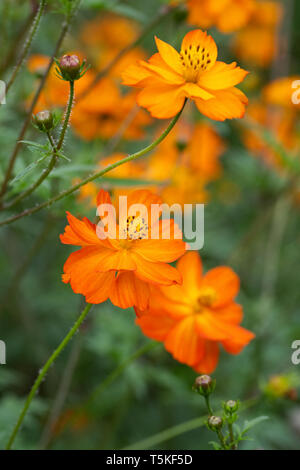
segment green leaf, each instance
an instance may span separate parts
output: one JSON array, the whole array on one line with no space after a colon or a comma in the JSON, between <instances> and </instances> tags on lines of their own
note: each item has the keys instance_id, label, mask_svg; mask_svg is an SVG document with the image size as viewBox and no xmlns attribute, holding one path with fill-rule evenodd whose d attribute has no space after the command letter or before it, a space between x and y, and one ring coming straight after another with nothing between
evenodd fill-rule
<instances>
[{"instance_id":1,"label":"green leaf","mask_svg":"<svg viewBox=\"0 0 300 470\"><path fill-rule=\"evenodd\" d=\"M246 433L252 428L258 424L269 419L269 417L267 416L261 416L249 421L245 421L242 433L242 436Z\"/></svg>"}]
</instances>

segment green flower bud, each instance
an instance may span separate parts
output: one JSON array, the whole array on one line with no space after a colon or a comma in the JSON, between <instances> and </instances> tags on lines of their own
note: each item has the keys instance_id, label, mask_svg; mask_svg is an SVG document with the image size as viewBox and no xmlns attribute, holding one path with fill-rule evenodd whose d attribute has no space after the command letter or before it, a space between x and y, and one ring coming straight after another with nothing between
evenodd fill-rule
<instances>
[{"instance_id":1,"label":"green flower bud","mask_svg":"<svg viewBox=\"0 0 300 470\"><path fill-rule=\"evenodd\" d=\"M216 383L216 381L209 376L207 375L201 375L196 378L195 381L193 388L194 390L203 396L208 396L214 391Z\"/></svg>"},{"instance_id":2,"label":"green flower bud","mask_svg":"<svg viewBox=\"0 0 300 470\"><path fill-rule=\"evenodd\" d=\"M77 55L71 55L65 54L59 61L59 68L62 76L65 80L70 81L78 80L80 78L81 74L81 65L80 60Z\"/></svg>"},{"instance_id":3,"label":"green flower bud","mask_svg":"<svg viewBox=\"0 0 300 470\"><path fill-rule=\"evenodd\" d=\"M231 400L229 400L223 404L224 411L228 414L232 414L238 411L239 407L239 401Z\"/></svg>"},{"instance_id":4,"label":"green flower bud","mask_svg":"<svg viewBox=\"0 0 300 470\"><path fill-rule=\"evenodd\" d=\"M33 123L37 126L40 131L45 132L49 132L55 126L54 121L53 115L50 111L46 110L38 112L34 117L33 115Z\"/></svg>"},{"instance_id":5,"label":"green flower bud","mask_svg":"<svg viewBox=\"0 0 300 470\"><path fill-rule=\"evenodd\" d=\"M208 428L213 431L217 431L221 429L223 425L223 421L221 417L217 416L210 416L207 423Z\"/></svg>"}]
</instances>

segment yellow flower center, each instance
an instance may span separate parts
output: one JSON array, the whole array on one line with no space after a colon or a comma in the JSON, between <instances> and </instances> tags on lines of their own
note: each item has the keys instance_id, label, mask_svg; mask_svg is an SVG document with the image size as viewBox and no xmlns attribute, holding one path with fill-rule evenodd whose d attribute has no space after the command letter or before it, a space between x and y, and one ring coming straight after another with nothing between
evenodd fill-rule
<instances>
[{"instance_id":1,"label":"yellow flower center","mask_svg":"<svg viewBox=\"0 0 300 470\"><path fill-rule=\"evenodd\" d=\"M126 237L127 240L133 240L144 239L148 238L148 226L143 216L129 216L127 219L126 223L126 227L122 228L123 233Z\"/></svg>"},{"instance_id":2,"label":"yellow flower center","mask_svg":"<svg viewBox=\"0 0 300 470\"><path fill-rule=\"evenodd\" d=\"M205 309L211 307L214 302L216 299L217 295L214 289L210 287L205 287L200 290L200 291L197 297L197 299L194 307L195 313L200 313Z\"/></svg>"},{"instance_id":3,"label":"yellow flower center","mask_svg":"<svg viewBox=\"0 0 300 470\"><path fill-rule=\"evenodd\" d=\"M206 48L200 45L189 45L189 47L181 50L180 54L180 58L183 70L183 75L187 82L191 82L196 83L200 74L204 72L210 65L212 61L210 54Z\"/></svg>"}]
</instances>

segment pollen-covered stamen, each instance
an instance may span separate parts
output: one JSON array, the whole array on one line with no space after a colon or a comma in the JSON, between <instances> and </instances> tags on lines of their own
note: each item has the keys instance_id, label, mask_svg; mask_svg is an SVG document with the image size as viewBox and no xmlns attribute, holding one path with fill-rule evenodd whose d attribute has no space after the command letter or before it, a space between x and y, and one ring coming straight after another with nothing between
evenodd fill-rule
<instances>
[{"instance_id":1,"label":"pollen-covered stamen","mask_svg":"<svg viewBox=\"0 0 300 470\"><path fill-rule=\"evenodd\" d=\"M127 218L126 227L126 231L127 239L130 240L147 239L148 237L148 225L146 222L145 218L141 216L130 216Z\"/></svg>"},{"instance_id":2,"label":"pollen-covered stamen","mask_svg":"<svg viewBox=\"0 0 300 470\"><path fill-rule=\"evenodd\" d=\"M200 45L189 45L189 47L181 50L180 55L181 64L182 64L184 78L189 82L196 83L200 74L206 70L210 65L212 61L210 54L206 48Z\"/></svg>"}]
</instances>

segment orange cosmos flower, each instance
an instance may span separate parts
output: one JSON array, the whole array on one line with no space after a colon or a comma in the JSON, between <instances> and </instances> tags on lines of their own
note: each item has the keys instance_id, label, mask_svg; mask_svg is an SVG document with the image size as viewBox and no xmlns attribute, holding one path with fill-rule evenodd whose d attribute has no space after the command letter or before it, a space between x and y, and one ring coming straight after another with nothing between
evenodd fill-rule
<instances>
[{"instance_id":1,"label":"orange cosmos flower","mask_svg":"<svg viewBox=\"0 0 300 470\"><path fill-rule=\"evenodd\" d=\"M170 220L171 239L163 239L164 229L159 218L155 218L151 212L151 204L161 204L161 198L146 190L137 190L128 194L127 204L129 209L133 204L142 204L148 209L149 221L153 217L151 228L147 225L146 215L140 213L125 220L120 220L116 230L117 234L113 236L109 233L107 238L103 239L99 238L96 231L96 225L92 223L86 218L79 220L69 213L67 215L69 225L66 226L64 234L60 236L62 243L80 246L81 249L71 254L64 266L63 282L70 283L74 292L84 295L87 302L97 304L103 302L109 298L113 304L122 308L127 308L134 305L143 310L147 308L150 297L150 285L173 285L181 282L181 275L176 269L168 264L179 258L185 252L185 244L181 239L176 239L175 234L180 235L178 227ZM106 191L100 190L97 199L98 208L102 204L111 204L110 196ZM160 239L151 239L151 230L157 227L160 234ZM119 228L126 238L119 237Z\"/></svg>"},{"instance_id":2,"label":"orange cosmos flower","mask_svg":"<svg viewBox=\"0 0 300 470\"><path fill-rule=\"evenodd\" d=\"M172 46L156 38L157 47L159 52L153 55L148 62L140 61L123 72L123 84L142 88L137 97L137 101L140 106L147 108L153 117L164 119L173 117L181 110L186 98L194 100L200 112L212 119L222 121L228 118L240 118L244 115L247 98L235 85L243 81L248 72L236 66L235 62L228 64L216 60L218 53L216 44L212 37L200 30L189 31L183 40L180 54Z\"/></svg>"},{"instance_id":3,"label":"orange cosmos flower","mask_svg":"<svg viewBox=\"0 0 300 470\"><path fill-rule=\"evenodd\" d=\"M151 297L149 309L145 311L137 310L138 317L136 321L145 335L159 341L163 341L166 349L172 354L175 359L192 367L198 372L205 373L213 372L218 362L220 344L228 353L237 354L255 337L253 333L239 326L242 319L242 307L233 301L239 290L239 277L228 267L217 267L203 275L201 259L197 252L190 251L181 258L177 264L177 268L182 275L183 281L181 286L162 287L153 289Z\"/></svg>"},{"instance_id":4,"label":"orange cosmos flower","mask_svg":"<svg viewBox=\"0 0 300 470\"><path fill-rule=\"evenodd\" d=\"M273 59L277 49L276 38L278 21L280 21L282 14L282 6L277 2L267 0L265 1L256 2L254 11L251 20L247 26L247 27L238 32L233 41L233 46L235 54L242 60L248 63L256 65L260 67L265 67L269 65Z\"/></svg>"},{"instance_id":5,"label":"orange cosmos flower","mask_svg":"<svg viewBox=\"0 0 300 470\"><path fill-rule=\"evenodd\" d=\"M189 13L188 18L188 23L199 26L203 28L210 28L215 25L222 33L229 33L237 30L245 26L251 17L255 7L255 0L187 0L187 4Z\"/></svg>"},{"instance_id":6,"label":"orange cosmos flower","mask_svg":"<svg viewBox=\"0 0 300 470\"><path fill-rule=\"evenodd\" d=\"M188 137L182 135L182 126L183 122L181 121L176 129L165 139L157 150L150 157L146 172L147 177L151 180L163 182L160 192L164 201L171 205L175 203L183 205L204 202L208 199L206 188L207 184L220 176L222 169L220 162L220 157L224 150L224 143L212 125L208 123L200 123L195 126L185 126L184 132L189 134Z\"/></svg>"}]
</instances>

